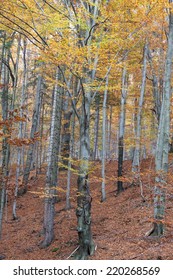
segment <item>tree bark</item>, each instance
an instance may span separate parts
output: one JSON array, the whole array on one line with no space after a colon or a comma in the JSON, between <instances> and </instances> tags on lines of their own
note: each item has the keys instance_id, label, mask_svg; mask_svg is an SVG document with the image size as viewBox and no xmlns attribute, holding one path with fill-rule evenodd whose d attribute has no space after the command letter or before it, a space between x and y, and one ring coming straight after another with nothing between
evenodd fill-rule
<instances>
[{"instance_id":1,"label":"tree bark","mask_svg":"<svg viewBox=\"0 0 173 280\"><path fill-rule=\"evenodd\" d=\"M106 178L105 173L105 169L106 151L106 120L107 104L108 86L109 77L107 74L106 81L104 94L103 107L103 112L102 129L102 180L101 191L102 195L101 200L102 202L106 200L106 193L105 186L106 186L105 182Z\"/></svg>"},{"instance_id":2,"label":"tree bark","mask_svg":"<svg viewBox=\"0 0 173 280\"><path fill-rule=\"evenodd\" d=\"M148 43L146 42L144 47L143 58L142 78L141 88L139 102L138 106L137 121L136 125L135 148L132 166L132 172L134 172L136 180L137 178L137 181L139 176L140 170L139 171L140 164L140 145L141 131L141 127L142 111L144 98L146 81L147 60L148 48Z\"/></svg>"},{"instance_id":3,"label":"tree bark","mask_svg":"<svg viewBox=\"0 0 173 280\"><path fill-rule=\"evenodd\" d=\"M1 239L2 229L3 209L4 209L5 199L6 188L8 177L9 170L8 169L9 162L10 156L10 146L8 143L8 139L5 135L2 141L2 164L0 172L0 224L0 237ZM1 100L2 110L2 120L4 121L3 130L3 134L6 135L10 133L8 125L4 123L9 121L8 120L9 114L8 115L9 99L8 93L9 85L9 70L6 65L2 63L1 68L1 84L3 85L2 92ZM9 51L5 46L6 38L6 34L4 31L4 37L2 51L2 61L5 59L7 60L7 65L9 62Z\"/></svg>"},{"instance_id":4,"label":"tree bark","mask_svg":"<svg viewBox=\"0 0 173 280\"><path fill-rule=\"evenodd\" d=\"M168 165L169 141L170 129L170 108L171 86L172 67L173 51L173 15L170 11L169 20L169 24L168 43L166 59L165 68L163 87L163 97L160 117L158 133L156 152L155 159L155 168L156 172L154 194L154 203L155 201L154 210L154 215L155 221L153 225L153 230L150 235L154 235L161 236L164 232L164 226L163 219L164 221L165 197L165 192L164 187L166 183L167 179ZM169 2L173 3L172 0Z\"/></svg>"},{"instance_id":5,"label":"tree bark","mask_svg":"<svg viewBox=\"0 0 173 280\"><path fill-rule=\"evenodd\" d=\"M41 244L41 248L49 246L54 238L54 207L56 200L57 193L58 169L58 160L60 140L61 122L62 100L62 89L57 83L61 78L59 72L57 68L56 79L56 84L54 89L53 102L53 107L51 123L51 130L49 143L48 158L48 164L46 178L45 196L44 209L44 234L45 234L43 242Z\"/></svg>"},{"instance_id":6,"label":"tree bark","mask_svg":"<svg viewBox=\"0 0 173 280\"><path fill-rule=\"evenodd\" d=\"M87 259L89 255L93 255L95 248L94 243L92 238L91 227L91 203L92 199L90 194L89 183L89 168L90 146L90 137L89 133L90 115L90 106L91 100L89 92L83 96L82 116L80 118L80 163L78 181L77 205L76 216L77 214L78 225L77 229L79 238L79 249L75 256L76 259Z\"/></svg>"},{"instance_id":7,"label":"tree bark","mask_svg":"<svg viewBox=\"0 0 173 280\"><path fill-rule=\"evenodd\" d=\"M114 106L110 105L110 113L108 123L108 145L107 154L107 158L110 159L112 158L111 151L111 147L112 133L112 107Z\"/></svg>"},{"instance_id":8,"label":"tree bark","mask_svg":"<svg viewBox=\"0 0 173 280\"><path fill-rule=\"evenodd\" d=\"M71 174L72 160L74 141L75 122L75 113L73 112L72 116L71 125L71 129L70 146L70 151L68 165L67 182L66 199L66 210L69 210L71 208L70 199L70 191L71 187L70 184Z\"/></svg>"},{"instance_id":9,"label":"tree bark","mask_svg":"<svg viewBox=\"0 0 173 280\"><path fill-rule=\"evenodd\" d=\"M98 157L98 139L99 129L99 125L100 109L100 96L98 95L96 95L95 103L96 103L95 121L94 128L94 143L93 158L92 156L93 160L96 160Z\"/></svg>"},{"instance_id":10,"label":"tree bark","mask_svg":"<svg viewBox=\"0 0 173 280\"><path fill-rule=\"evenodd\" d=\"M124 190L123 185L123 180L122 182L121 177L123 174L123 167L124 149L124 142L125 124L125 108L127 93L127 72L124 66L123 70L122 79L122 87L121 100L121 104L119 122L119 131L118 150L118 176L117 189L118 193L122 192Z\"/></svg>"},{"instance_id":11,"label":"tree bark","mask_svg":"<svg viewBox=\"0 0 173 280\"><path fill-rule=\"evenodd\" d=\"M30 135L30 139L33 139L33 143L30 144L28 149L27 154L26 165L24 169L23 181L22 183L23 187L22 188L18 193L18 195L21 195L27 192L27 187L30 171L33 158L34 148L34 141L35 133L37 132L38 124L40 116L41 95L42 93L42 83L43 79L40 74L37 79L37 87L35 103L35 107L33 112L32 121L32 125Z\"/></svg>"}]
</instances>

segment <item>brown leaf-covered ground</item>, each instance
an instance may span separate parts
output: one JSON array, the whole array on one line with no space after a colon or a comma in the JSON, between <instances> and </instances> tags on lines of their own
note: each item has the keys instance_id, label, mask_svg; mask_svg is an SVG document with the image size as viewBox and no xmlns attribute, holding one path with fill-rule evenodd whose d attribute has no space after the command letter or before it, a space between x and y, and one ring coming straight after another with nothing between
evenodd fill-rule
<instances>
[{"instance_id":1,"label":"brown leaf-covered ground","mask_svg":"<svg viewBox=\"0 0 173 280\"><path fill-rule=\"evenodd\" d=\"M99 260L128 259L173 259L173 196L171 192L171 183L167 186L166 199L165 234L162 238L146 237L146 233L151 229L153 214L153 175L151 171L153 168L153 159L148 159L142 161L141 172L143 191L145 198L145 202L142 201L140 186L130 185L132 178L130 171L131 167L131 162L127 160L124 164L125 182L126 190L118 196L116 194L116 183L117 163L112 161L108 162L106 166L106 173L107 177L106 186L107 198L105 202L101 203L100 163L94 164L90 176L92 178L90 186L92 198L92 225L93 237L97 247L95 254L90 258ZM68 258L78 245L78 238L76 228L76 218L75 214L76 200L76 185L77 175L72 175L71 209L65 212L65 199L66 171L61 171L58 188L60 200L56 205L55 228L55 238L53 243L46 249L40 249L39 244L43 238L42 234L43 214L43 193L45 182L45 172L38 176L37 181L31 176L28 193L17 199L17 210L18 220L12 220L12 200L13 177L12 175L8 190L9 196L7 207L5 207L2 238L0 242L0 255L10 260L15 259L31 260L42 259L55 259L64 260Z\"/></svg>"}]
</instances>

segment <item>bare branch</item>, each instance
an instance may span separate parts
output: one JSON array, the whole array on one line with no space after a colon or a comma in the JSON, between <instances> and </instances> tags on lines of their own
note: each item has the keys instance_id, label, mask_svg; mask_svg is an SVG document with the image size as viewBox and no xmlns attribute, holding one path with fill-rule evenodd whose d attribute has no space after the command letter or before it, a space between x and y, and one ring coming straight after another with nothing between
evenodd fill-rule
<instances>
[{"instance_id":1,"label":"bare branch","mask_svg":"<svg viewBox=\"0 0 173 280\"><path fill-rule=\"evenodd\" d=\"M17 18L19 20L34 31L44 44L48 46L48 45L47 43L37 31L34 27L29 24L22 19L6 10L2 9L0 9L2 11L14 17L15 18ZM19 25L13 21L11 19L11 23L12 22L16 25L21 27L19 28L26 30ZM1 14L2 16L10 21L10 19L5 16L1 13L0 12L0 16ZM29 31L25 31L28 32L29 34Z\"/></svg>"},{"instance_id":2,"label":"bare branch","mask_svg":"<svg viewBox=\"0 0 173 280\"><path fill-rule=\"evenodd\" d=\"M67 89L68 92L71 99L71 103L74 111L78 119L79 119L79 116L76 109L76 106L73 100L73 96L69 88L69 86L66 78L63 71L59 65L58 68L62 74L64 82L65 82Z\"/></svg>"},{"instance_id":3,"label":"bare branch","mask_svg":"<svg viewBox=\"0 0 173 280\"><path fill-rule=\"evenodd\" d=\"M44 0L42 1L55 11L67 18L68 20L72 21L72 19L62 12L49 3L48 1Z\"/></svg>"},{"instance_id":4,"label":"bare branch","mask_svg":"<svg viewBox=\"0 0 173 280\"><path fill-rule=\"evenodd\" d=\"M19 30L16 29L5 23L0 21L0 25L1 24L10 29L22 35L28 39L31 43L37 47L37 48L42 49L41 47L34 42L24 33Z\"/></svg>"}]
</instances>

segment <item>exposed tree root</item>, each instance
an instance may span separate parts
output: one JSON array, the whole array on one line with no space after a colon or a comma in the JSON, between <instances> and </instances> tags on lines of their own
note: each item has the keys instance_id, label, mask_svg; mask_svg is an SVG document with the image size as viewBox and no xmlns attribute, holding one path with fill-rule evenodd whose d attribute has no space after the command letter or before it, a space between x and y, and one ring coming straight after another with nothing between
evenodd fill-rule
<instances>
[{"instance_id":1,"label":"exposed tree root","mask_svg":"<svg viewBox=\"0 0 173 280\"><path fill-rule=\"evenodd\" d=\"M163 225L161 224L162 223L158 224L155 222L154 222L151 229L144 235L147 237L160 237L164 234L163 229Z\"/></svg>"}]
</instances>

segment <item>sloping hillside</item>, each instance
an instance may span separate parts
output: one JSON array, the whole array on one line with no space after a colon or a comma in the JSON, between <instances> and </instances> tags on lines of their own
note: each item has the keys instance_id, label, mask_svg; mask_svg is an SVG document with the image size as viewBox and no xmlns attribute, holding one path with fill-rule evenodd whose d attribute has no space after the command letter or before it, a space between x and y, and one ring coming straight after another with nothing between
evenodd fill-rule
<instances>
[{"instance_id":1,"label":"sloping hillside","mask_svg":"<svg viewBox=\"0 0 173 280\"><path fill-rule=\"evenodd\" d=\"M130 182L132 178L130 171L131 162L125 162L124 170L126 175L126 190L118 196L116 194L116 178L117 162L111 162L107 163L107 199L105 203L100 203L101 191L99 162L91 175L92 213L92 227L94 240L97 246L97 249L92 259L173 259L173 225L172 221L173 203L173 196L170 191L172 186L168 187L167 194L165 228L166 227L165 235L161 238L147 237L145 235L150 229L153 216L153 177L151 172L153 163L151 159L143 161L141 169L142 175L143 190L145 198L145 203L142 199L139 186L130 186ZM64 211L65 203L66 172L60 172L59 187L59 194L60 200L56 205L55 230L55 240L47 249L40 249L39 244L42 239L43 207L43 193L45 182L45 171L36 180L31 177L30 181L29 192L17 200L17 208L18 220L12 220L12 191L9 190L9 198L7 207L5 208L2 239L0 245L0 255L8 259L67 259L78 245L78 238L76 228L76 218L75 214L76 200L76 175L72 175L72 189L71 196L72 208L68 211ZM8 189L12 188L12 178Z\"/></svg>"}]
</instances>

